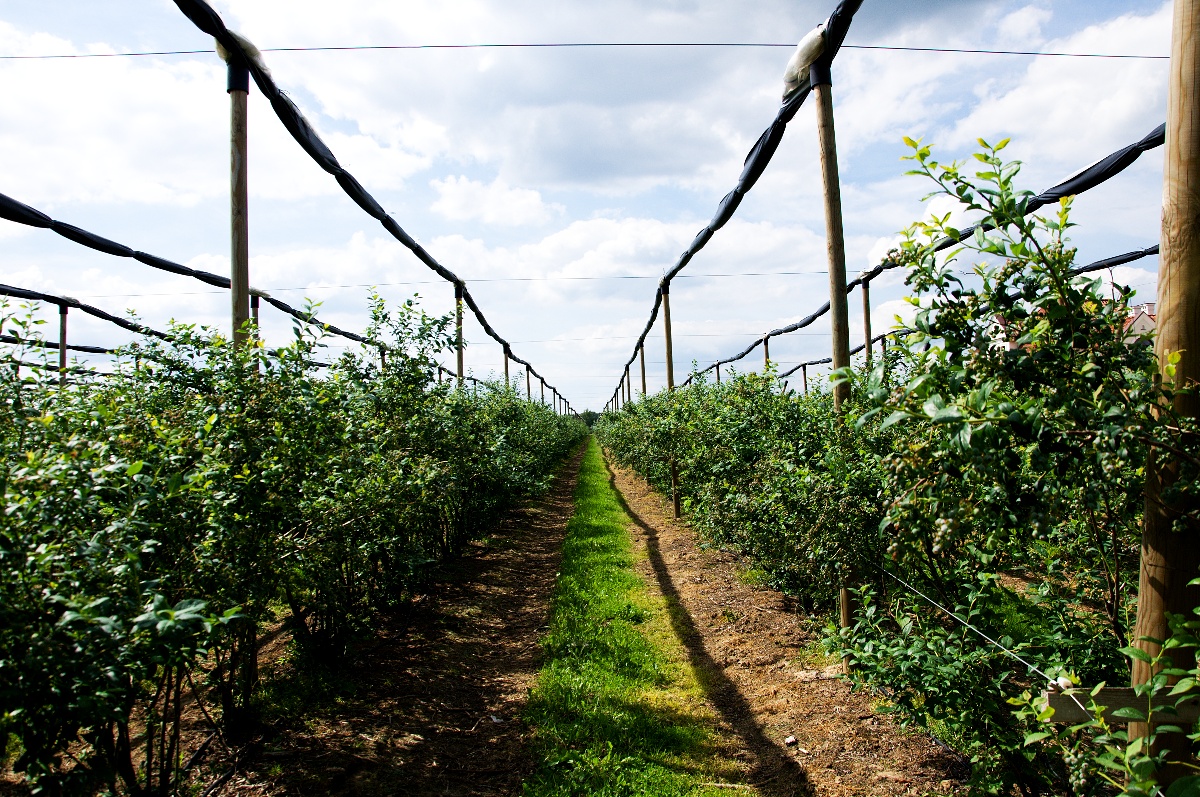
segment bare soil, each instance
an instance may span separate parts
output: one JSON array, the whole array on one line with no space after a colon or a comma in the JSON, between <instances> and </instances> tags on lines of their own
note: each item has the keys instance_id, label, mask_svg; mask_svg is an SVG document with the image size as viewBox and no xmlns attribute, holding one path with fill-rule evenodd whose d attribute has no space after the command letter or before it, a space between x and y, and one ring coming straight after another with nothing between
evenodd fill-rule
<instances>
[{"instance_id":1,"label":"bare soil","mask_svg":"<svg viewBox=\"0 0 1200 797\"><path fill-rule=\"evenodd\" d=\"M534 764L526 748L527 731L519 718L541 663L539 639L546 629L566 525L571 516L582 448L561 470L548 495L513 513L491 540L473 545L459 561L437 568L428 592L383 625L369 648L358 651L353 662L335 675L347 687L320 709L303 711L294 722L277 726L246 759L220 794L321 795L514 795Z\"/></svg>"},{"instance_id":2,"label":"bare soil","mask_svg":"<svg viewBox=\"0 0 1200 797\"><path fill-rule=\"evenodd\" d=\"M644 554L638 566L651 588L667 598L674 630L687 649L690 662L720 718L720 730L737 744L750 772L749 784L765 795L813 795L819 797L956 794L966 770L959 758L931 737L898 728L887 715L878 713L869 694L851 692L848 683L839 677L842 666L819 653L813 621L799 613L795 602L777 591L747 583L746 567L732 553L702 547L694 531L672 517L672 506L635 473L609 464L611 481L631 519L635 548Z\"/></svg>"}]
</instances>

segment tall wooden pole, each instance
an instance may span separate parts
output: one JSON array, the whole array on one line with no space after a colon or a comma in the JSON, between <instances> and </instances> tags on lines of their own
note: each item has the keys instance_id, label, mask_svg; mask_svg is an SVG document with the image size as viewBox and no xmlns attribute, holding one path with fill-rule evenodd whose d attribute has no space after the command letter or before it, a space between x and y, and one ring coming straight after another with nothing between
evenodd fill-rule
<instances>
[{"instance_id":1,"label":"tall wooden pole","mask_svg":"<svg viewBox=\"0 0 1200 797\"><path fill-rule=\"evenodd\" d=\"M721 384L720 363L717 363L715 367L716 375L716 380L717 384Z\"/></svg>"},{"instance_id":2,"label":"tall wooden pole","mask_svg":"<svg viewBox=\"0 0 1200 797\"><path fill-rule=\"evenodd\" d=\"M835 370L849 366L849 340L843 224L829 63L823 59L810 66L810 78L815 96L822 177L824 190L832 336L832 365ZM848 573L839 591L840 625L845 628L851 625L853 609L849 588L854 576ZM849 397L849 384L844 381L834 386L833 393L835 412L840 412L843 404ZM849 670L848 660L843 660L844 669Z\"/></svg>"},{"instance_id":3,"label":"tall wooden pole","mask_svg":"<svg viewBox=\"0 0 1200 797\"><path fill-rule=\"evenodd\" d=\"M845 252L841 201L831 89L828 80L828 69L818 70L814 63L812 73L815 80L820 71L824 71L824 82L812 87L816 101L821 167L824 190L830 297L830 314L832 330L832 366L834 370L849 366L849 346L848 313L846 294ZM840 411L842 403L849 397L849 384L844 382L834 387L834 411Z\"/></svg>"},{"instance_id":4,"label":"tall wooden pole","mask_svg":"<svg viewBox=\"0 0 1200 797\"><path fill-rule=\"evenodd\" d=\"M462 311L463 301L463 287L461 283L455 283L455 290L456 345L457 365L457 375L458 387L462 387L465 372L464 365L463 317Z\"/></svg>"},{"instance_id":5,"label":"tall wooden pole","mask_svg":"<svg viewBox=\"0 0 1200 797\"><path fill-rule=\"evenodd\" d=\"M509 357L507 347L502 347L504 360L504 377L506 386L506 390L511 388L511 384L509 374Z\"/></svg>"},{"instance_id":6,"label":"tall wooden pole","mask_svg":"<svg viewBox=\"0 0 1200 797\"><path fill-rule=\"evenodd\" d=\"M1157 298L1155 351L1165 372L1168 354L1179 354L1174 380L1180 386L1200 383L1200 224L1200 101L1196 87L1200 85L1200 0L1175 0L1173 22L1165 146L1163 206ZM1164 505L1162 494L1178 477L1178 461L1162 449L1152 449L1147 472L1137 611L1133 639L1147 636L1165 640L1170 634L1165 614L1171 612L1192 618L1192 609L1200 604L1200 590L1186 586L1200 570L1200 528L1183 513L1196 510L1195 500ZM1159 736L1159 745L1173 761L1186 758L1190 749L1185 736L1174 734ZM1176 395L1173 409L1187 417L1200 416L1200 395ZM1132 683L1145 683L1153 673L1147 663L1133 660ZM1175 651L1176 666L1189 668L1194 664L1191 651ZM1129 738L1147 733L1145 724L1129 725ZM1159 646L1142 642L1134 642L1154 656ZM1166 773L1169 781L1185 773L1173 771Z\"/></svg>"},{"instance_id":7,"label":"tall wooden pole","mask_svg":"<svg viewBox=\"0 0 1200 797\"><path fill-rule=\"evenodd\" d=\"M662 294L664 326L666 359L666 370L668 391L674 391L673 356L673 349L669 294L669 283L664 281L661 286ZM673 510L675 518L679 518L681 514L681 505L677 462L673 454L670 460L670 470Z\"/></svg>"},{"instance_id":8,"label":"tall wooden pole","mask_svg":"<svg viewBox=\"0 0 1200 797\"><path fill-rule=\"evenodd\" d=\"M770 364L769 347L769 339L765 337L763 339L764 363L763 362L764 372L768 369Z\"/></svg>"},{"instance_id":9,"label":"tall wooden pole","mask_svg":"<svg viewBox=\"0 0 1200 797\"><path fill-rule=\"evenodd\" d=\"M666 355L666 373L668 390L674 390L673 357L673 349L669 295L669 283L664 282L661 287L662 293L662 302L664 322L665 347Z\"/></svg>"},{"instance_id":10,"label":"tall wooden pole","mask_svg":"<svg viewBox=\"0 0 1200 797\"><path fill-rule=\"evenodd\" d=\"M804 394L807 394L808 390L807 365L806 364L801 366L802 381L802 385Z\"/></svg>"},{"instance_id":11,"label":"tall wooden pole","mask_svg":"<svg viewBox=\"0 0 1200 797\"><path fill-rule=\"evenodd\" d=\"M235 62L232 57L228 65L227 88L231 101L231 300L232 334L235 345L242 346L247 345L248 337L244 328L250 317L248 217L248 105L249 73L246 67Z\"/></svg>"},{"instance_id":12,"label":"tall wooden pole","mask_svg":"<svg viewBox=\"0 0 1200 797\"><path fill-rule=\"evenodd\" d=\"M59 356L59 366L60 386L65 386L67 377L67 353L68 313L68 306L65 304L59 304L60 323L58 352Z\"/></svg>"},{"instance_id":13,"label":"tall wooden pole","mask_svg":"<svg viewBox=\"0 0 1200 797\"><path fill-rule=\"evenodd\" d=\"M630 369L628 364L625 369L626 398L627 402L631 402L633 393Z\"/></svg>"},{"instance_id":14,"label":"tall wooden pole","mask_svg":"<svg viewBox=\"0 0 1200 797\"><path fill-rule=\"evenodd\" d=\"M866 362L869 366L872 360L872 333L869 280L864 279L861 284L863 308L863 319L865 342L865 354Z\"/></svg>"},{"instance_id":15,"label":"tall wooden pole","mask_svg":"<svg viewBox=\"0 0 1200 797\"><path fill-rule=\"evenodd\" d=\"M530 369L527 364L526 369L527 402L531 400L531 380Z\"/></svg>"},{"instance_id":16,"label":"tall wooden pole","mask_svg":"<svg viewBox=\"0 0 1200 797\"><path fill-rule=\"evenodd\" d=\"M639 348L640 375L641 377L641 391L643 399L646 397L647 391L646 377L645 360L645 351L644 342Z\"/></svg>"},{"instance_id":17,"label":"tall wooden pole","mask_svg":"<svg viewBox=\"0 0 1200 797\"><path fill-rule=\"evenodd\" d=\"M545 402L545 387L546 387L544 379L539 378L540 384L540 401L544 406Z\"/></svg>"}]
</instances>

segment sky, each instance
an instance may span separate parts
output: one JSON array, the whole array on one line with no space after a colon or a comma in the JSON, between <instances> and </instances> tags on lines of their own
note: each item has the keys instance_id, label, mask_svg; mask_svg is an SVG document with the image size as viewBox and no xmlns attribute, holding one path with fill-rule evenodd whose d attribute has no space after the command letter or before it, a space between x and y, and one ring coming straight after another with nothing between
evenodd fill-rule
<instances>
[{"instance_id":1,"label":"sky","mask_svg":"<svg viewBox=\"0 0 1200 797\"><path fill-rule=\"evenodd\" d=\"M343 164L436 259L465 279L492 326L579 410L604 408L651 310L656 284L735 184L747 151L776 114L790 47L630 46L266 52L266 63ZM169 0L0 2L0 191L59 219L160 257L221 274L229 272L229 106L223 65L206 37ZM833 90L849 278L877 264L906 225L944 206L921 204L929 186L905 173L903 136L924 139L942 160L970 157L977 139L1013 139L1005 153L1024 162L1019 185L1037 192L1152 130L1165 119L1167 61L847 49L833 65ZM342 0L214 0L227 25L263 48L504 43L747 43L793 45L832 11L832 0L606 0ZM677 381L691 368L735 353L764 332L805 317L829 298L815 114L810 99L794 119L770 167L729 223L672 285L671 302ZM297 306L311 298L321 318L349 330L364 329L371 287L395 304L415 295L430 314L451 312L454 292L356 206L299 148L252 87L249 136L251 284ZM845 44L1167 56L1172 5L1164 1L865 0ZM0 283L77 298L118 315L130 310L160 330L172 320L228 328L228 293L78 246L52 233L0 220ZM1072 238L1081 264L1158 242L1162 149L1076 202ZM781 368L830 354L830 326L825 318L801 332L771 341L771 357ZM873 330L887 330L906 309L903 275L892 271L871 284ZM502 353L468 314L466 368L480 379L503 374ZM113 347L131 340L125 331L74 312L69 341ZM1153 302L1157 261L1151 258L1113 270L1113 278ZM646 342L649 392L666 383L661 322ZM264 306L263 333L269 344L291 338L291 319ZM201 50L198 54L106 58L14 59L23 56ZM862 342L862 299L850 296L851 346ZM763 367L758 351L743 362L747 371Z\"/></svg>"}]
</instances>

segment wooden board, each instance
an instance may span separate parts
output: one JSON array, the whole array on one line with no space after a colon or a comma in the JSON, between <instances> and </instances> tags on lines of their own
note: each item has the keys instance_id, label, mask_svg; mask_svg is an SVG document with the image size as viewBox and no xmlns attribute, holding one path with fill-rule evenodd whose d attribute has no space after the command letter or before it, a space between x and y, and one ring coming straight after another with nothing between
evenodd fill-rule
<instances>
[{"instance_id":1,"label":"wooden board","mask_svg":"<svg viewBox=\"0 0 1200 797\"><path fill-rule=\"evenodd\" d=\"M1089 689L1071 689L1075 699L1065 693L1042 693L1048 696L1050 705L1054 710L1054 716L1048 721L1058 723L1080 723L1091 719L1091 715L1080 708L1080 704L1087 708L1090 698ZM1112 712L1121 708L1129 707L1144 711L1147 705L1147 698L1137 696L1132 687L1105 687L1094 698L1098 705L1106 707L1105 719L1115 724L1128 724L1130 720L1112 716ZM1160 706L1172 706L1177 698L1164 696L1155 699L1156 709L1152 718L1155 722L1189 726L1200 719L1200 697L1192 697L1177 707L1178 714L1160 710Z\"/></svg>"}]
</instances>

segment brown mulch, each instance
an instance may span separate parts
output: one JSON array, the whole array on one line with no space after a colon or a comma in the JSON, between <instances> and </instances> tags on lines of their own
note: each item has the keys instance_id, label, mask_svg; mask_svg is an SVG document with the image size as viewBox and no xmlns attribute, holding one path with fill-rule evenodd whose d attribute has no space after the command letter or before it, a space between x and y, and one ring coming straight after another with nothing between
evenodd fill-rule
<instances>
[{"instance_id":1,"label":"brown mulch","mask_svg":"<svg viewBox=\"0 0 1200 797\"><path fill-rule=\"evenodd\" d=\"M526 729L519 719L540 665L539 639L545 630L567 522L573 513L573 497L582 449L565 464L547 496L513 513L487 544L474 544L462 559L437 569L428 592L380 628L374 642L334 677L344 686L324 707L300 712L290 724L283 723L266 737L220 794L321 795L514 795L534 764L526 748Z\"/></svg>"},{"instance_id":2,"label":"brown mulch","mask_svg":"<svg viewBox=\"0 0 1200 797\"><path fill-rule=\"evenodd\" d=\"M956 778L967 774L960 759L929 736L899 729L890 718L875 711L869 695L851 692L848 684L839 678L840 663L831 663L816 651L817 634L811 620L800 614L794 601L774 590L745 583L745 569L735 554L701 547L694 531L672 517L671 505L635 473L609 464L611 479L631 519L635 547L646 555L638 566L652 589L662 592L671 608L671 621L709 698L720 716L723 734L734 739L751 770L750 782L764 795L813 795L823 797L953 794L962 786Z\"/></svg>"}]
</instances>

